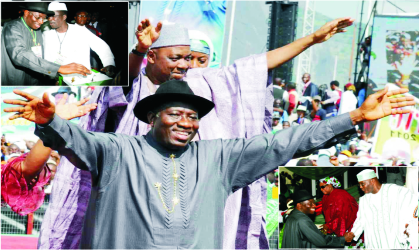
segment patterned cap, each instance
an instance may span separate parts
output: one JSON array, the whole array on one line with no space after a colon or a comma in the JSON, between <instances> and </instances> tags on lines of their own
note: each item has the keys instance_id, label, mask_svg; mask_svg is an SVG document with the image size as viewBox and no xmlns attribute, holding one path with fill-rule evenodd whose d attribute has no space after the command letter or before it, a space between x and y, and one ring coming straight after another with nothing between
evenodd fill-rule
<instances>
[{"instance_id":1,"label":"patterned cap","mask_svg":"<svg viewBox=\"0 0 420 250\"><path fill-rule=\"evenodd\" d=\"M161 29L159 38L150 46L150 49L165 47L178 46L190 46L190 41L188 31L185 27L181 25L171 24L163 24Z\"/></svg>"},{"instance_id":2,"label":"patterned cap","mask_svg":"<svg viewBox=\"0 0 420 250\"><path fill-rule=\"evenodd\" d=\"M327 185L330 184L335 188L341 187L341 183L333 176L329 177L326 177L322 179L319 180L319 182L321 182Z\"/></svg>"}]
</instances>

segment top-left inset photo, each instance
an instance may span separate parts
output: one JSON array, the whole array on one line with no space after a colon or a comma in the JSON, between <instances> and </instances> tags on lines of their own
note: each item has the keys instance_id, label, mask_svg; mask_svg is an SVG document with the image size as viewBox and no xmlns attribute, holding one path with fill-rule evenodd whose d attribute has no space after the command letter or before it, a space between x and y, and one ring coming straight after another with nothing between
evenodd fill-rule
<instances>
[{"instance_id":1,"label":"top-left inset photo","mask_svg":"<svg viewBox=\"0 0 420 250\"><path fill-rule=\"evenodd\" d=\"M1 2L1 86L128 86L128 2L76 2Z\"/></svg>"}]
</instances>

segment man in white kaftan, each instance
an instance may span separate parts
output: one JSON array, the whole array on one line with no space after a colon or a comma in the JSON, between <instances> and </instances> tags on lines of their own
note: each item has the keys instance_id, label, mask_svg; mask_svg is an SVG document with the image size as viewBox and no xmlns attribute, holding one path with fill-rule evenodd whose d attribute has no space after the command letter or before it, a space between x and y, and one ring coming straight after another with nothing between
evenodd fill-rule
<instances>
[{"instance_id":1,"label":"man in white kaftan","mask_svg":"<svg viewBox=\"0 0 420 250\"><path fill-rule=\"evenodd\" d=\"M103 40L92 33L84 26L69 24L66 22L67 14L67 9L64 3L53 2L49 6L49 10L55 12L55 16L51 16L48 18L53 29L43 33L45 59L49 61L63 65L69 62L77 62L89 69L91 68L90 61L90 49L96 52L101 60L104 67L111 66L115 66L114 57L109 46Z\"/></svg>"},{"instance_id":2,"label":"man in white kaftan","mask_svg":"<svg viewBox=\"0 0 420 250\"><path fill-rule=\"evenodd\" d=\"M361 190L365 192L364 196L360 198L359 205L359 210L357 214L357 218L352 229L356 241L364 231L365 246L369 249L397 249L406 248L406 237L404 233L406 226L411 220L418 203L418 197L413 194L409 189L393 184L380 184L373 170L364 170L357 175Z\"/></svg>"}]
</instances>

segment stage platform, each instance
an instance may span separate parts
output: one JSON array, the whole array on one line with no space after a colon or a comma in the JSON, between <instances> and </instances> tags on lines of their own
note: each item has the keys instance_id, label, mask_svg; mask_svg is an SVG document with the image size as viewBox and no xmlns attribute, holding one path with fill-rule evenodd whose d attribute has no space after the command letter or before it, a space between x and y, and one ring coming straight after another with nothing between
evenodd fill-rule
<instances>
[{"instance_id":1,"label":"stage platform","mask_svg":"<svg viewBox=\"0 0 420 250\"><path fill-rule=\"evenodd\" d=\"M37 249L38 237L36 236L18 234L14 234L14 235L10 234L6 235L7 234L2 234L1 237L1 249Z\"/></svg>"}]
</instances>

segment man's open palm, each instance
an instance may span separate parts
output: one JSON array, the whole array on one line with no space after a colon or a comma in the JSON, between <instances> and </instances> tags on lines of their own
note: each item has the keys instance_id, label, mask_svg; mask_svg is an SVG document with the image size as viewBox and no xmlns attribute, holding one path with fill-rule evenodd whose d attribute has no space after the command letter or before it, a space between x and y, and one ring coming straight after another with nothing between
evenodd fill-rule
<instances>
[{"instance_id":1,"label":"man's open palm","mask_svg":"<svg viewBox=\"0 0 420 250\"><path fill-rule=\"evenodd\" d=\"M68 120L70 120L74 118L83 116L85 115L91 111L97 108L97 104L96 103L86 104L84 103L88 102L89 98L84 98L77 102L71 103L66 103L68 96L67 92L55 107L55 113L62 118Z\"/></svg>"},{"instance_id":2,"label":"man's open palm","mask_svg":"<svg viewBox=\"0 0 420 250\"><path fill-rule=\"evenodd\" d=\"M314 33L314 42L317 43L321 43L326 41L336 34L346 32L345 28L352 25L354 21L355 20L349 17L345 17L347 18L339 18L329 22L324 25Z\"/></svg>"},{"instance_id":3,"label":"man's open palm","mask_svg":"<svg viewBox=\"0 0 420 250\"><path fill-rule=\"evenodd\" d=\"M160 22L158 23L156 27L155 27L150 23L149 19L145 19L141 21L141 22L138 26L136 34L138 41L138 45L141 49L146 50L159 38L161 27L162 29L162 23Z\"/></svg>"},{"instance_id":4,"label":"man's open palm","mask_svg":"<svg viewBox=\"0 0 420 250\"><path fill-rule=\"evenodd\" d=\"M5 103L16 105L20 105L22 107L17 107L7 108L3 110L6 112L18 112L8 119L13 120L19 118L23 118L41 125L49 122L53 119L55 112L55 105L49 99L47 93L44 93L42 100L41 99L19 90L14 89L14 93L23 97L27 100L25 101L14 99L13 101L12 99L4 100L4 104Z\"/></svg>"},{"instance_id":5,"label":"man's open palm","mask_svg":"<svg viewBox=\"0 0 420 250\"><path fill-rule=\"evenodd\" d=\"M399 114L410 113L410 110L404 109L400 109L407 106L415 105L414 97L410 96L394 97L396 95L400 95L405 93L409 91L408 89L403 89L388 91L388 86L386 88L371 95L367 98L360 108L366 121L371 121L379 119L392 114L392 115Z\"/></svg>"}]
</instances>

